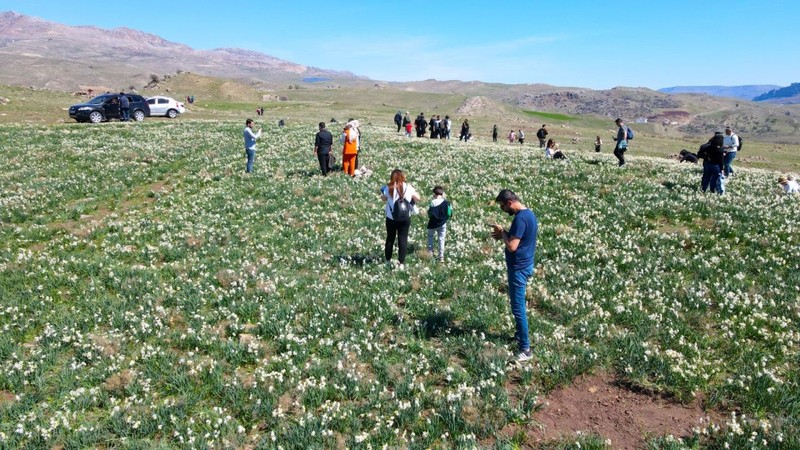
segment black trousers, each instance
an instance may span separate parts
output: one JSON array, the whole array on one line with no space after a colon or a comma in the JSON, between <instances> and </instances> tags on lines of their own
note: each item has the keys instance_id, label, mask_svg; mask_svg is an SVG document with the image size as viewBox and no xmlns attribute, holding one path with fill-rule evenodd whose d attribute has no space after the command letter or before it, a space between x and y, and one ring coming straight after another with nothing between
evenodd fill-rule
<instances>
[{"instance_id":1,"label":"black trousers","mask_svg":"<svg viewBox=\"0 0 800 450\"><path fill-rule=\"evenodd\" d=\"M326 154L317 154L320 167L323 176L327 176L329 169L329 153L324 153Z\"/></svg>"},{"instance_id":2,"label":"black trousers","mask_svg":"<svg viewBox=\"0 0 800 450\"><path fill-rule=\"evenodd\" d=\"M618 143L615 147L613 154L617 157L620 166L624 165L625 161L624 154L627 149L623 149L619 147Z\"/></svg>"},{"instance_id":3,"label":"black trousers","mask_svg":"<svg viewBox=\"0 0 800 450\"><path fill-rule=\"evenodd\" d=\"M402 265L406 259L408 236L410 225L410 221L400 222L386 217L386 225L387 235L385 245L385 257L386 261L391 261L395 239L398 241L398 260Z\"/></svg>"}]
</instances>

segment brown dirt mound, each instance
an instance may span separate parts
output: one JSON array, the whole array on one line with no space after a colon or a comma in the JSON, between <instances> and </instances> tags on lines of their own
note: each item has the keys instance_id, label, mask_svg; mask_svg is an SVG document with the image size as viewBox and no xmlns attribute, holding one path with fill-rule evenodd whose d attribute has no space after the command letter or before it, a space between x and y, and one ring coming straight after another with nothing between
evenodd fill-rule
<instances>
[{"instance_id":1,"label":"brown dirt mound","mask_svg":"<svg viewBox=\"0 0 800 450\"><path fill-rule=\"evenodd\" d=\"M597 434L610 441L610 447L616 449L640 449L645 447L646 439L670 434L676 437L686 437L692 435L692 429L706 426L709 422L724 423L722 415L713 411L704 411L700 400L689 406L672 403L663 399L639 393L620 387L609 374L580 377L570 386L553 392L547 397L544 407L534 415L535 422L541 426L531 426L526 432L530 442L545 442L553 440L575 437L577 432ZM507 430L514 433L520 430Z\"/></svg>"},{"instance_id":2,"label":"brown dirt mound","mask_svg":"<svg viewBox=\"0 0 800 450\"><path fill-rule=\"evenodd\" d=\"M477 96L468 98L464 102L456 111L458 114L465 115L499 116L502 116L505 111L503 107L495 101L486 97Z\"/></svg>"}]
</instances>

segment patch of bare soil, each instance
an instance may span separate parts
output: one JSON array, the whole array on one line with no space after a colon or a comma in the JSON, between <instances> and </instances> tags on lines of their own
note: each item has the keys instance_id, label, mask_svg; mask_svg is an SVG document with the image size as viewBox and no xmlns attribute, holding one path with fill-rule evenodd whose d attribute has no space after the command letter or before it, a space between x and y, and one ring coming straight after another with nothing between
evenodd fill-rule
<instances>
[{"instance_id":1,"label":"patch of bare soil","mask_svg":"<svg viewBox=\"0 0 800 450\"><path fill-rule=\"evenodd\" d=\"M628 390L616 384L612 376L602 374L579 378L571 386L552 392L547 398L544 407L534 415L534 419L541 427L532 427L526 432L530 442L545 442L558 439L574 437L577 432L594 433L610 441L613 449L640 449L645 447L646 439L670 434L676 437L691 436L693 428L706 426L710 420L717 424L725 421L721 414L703 410L699 400L688 406L672 403L663 399Z\"/></svg>"},{"instance_id":2,"label":"patch of bare soil","mask_svg":"<svg viewBox=\"0 0 800 450\"><path fill-rule=\"evenodd\" d=\"M456 113L463 115L479 115L502 116L504 112L503 108L495 101L486 97L478 96L467 98L462 105L457 108ZM458 124L454 124L455 127Z\"/></svg>"},{"instance_id":3,"label":"patch of bare soil","mask_svg":"<svg viewBox=\"0 0 800 450\"><path fill-rule=\"evenodd\" d=\"M5 405L14 402L16 397L13 393L4 390L0 390L0 405Z\"/></svg>"}]
</instances>

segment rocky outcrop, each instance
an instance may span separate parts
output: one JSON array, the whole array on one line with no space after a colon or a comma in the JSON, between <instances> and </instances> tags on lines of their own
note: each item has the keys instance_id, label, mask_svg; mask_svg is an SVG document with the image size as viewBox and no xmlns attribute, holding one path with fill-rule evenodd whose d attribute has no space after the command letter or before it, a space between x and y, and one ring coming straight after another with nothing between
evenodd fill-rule
<instances>
[{"instance_id":1,"label":"rocky outcrop","mask_svg":"<svg viewBox=\"0 0 800 450\"><path fill-rule=\"evenodd\" d=\"M559 111L570 114L590 114L631 118L638 117L645 117L653 114L653 111L680 108L682 103L666 95L644 89L632 89L617 88L609 90L599 91L587 90L566 90L536 94L523 94L507 100L511 104L522 108L549 111Z\"/></svg>"}]
</instances>

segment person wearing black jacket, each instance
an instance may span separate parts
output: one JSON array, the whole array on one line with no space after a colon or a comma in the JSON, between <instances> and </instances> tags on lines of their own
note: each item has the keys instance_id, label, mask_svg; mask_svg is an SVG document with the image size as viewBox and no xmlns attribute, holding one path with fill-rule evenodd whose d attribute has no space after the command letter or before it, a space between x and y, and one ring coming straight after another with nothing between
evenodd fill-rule
<instances>
[{"instance_id":1,"label":"person wearing black jacket","mask_svg":"<svg viewBox=\"0 0 800 450\"><path fill-rule=\"evenodd\" d=\"M468 119L464 119L464 120L461 127L461 134L459 138L459 141L464 140L464 143L468 141L470 137L470 126L468 122Z\"/></svg>"},{"instance_id":2,"label":"person wearing black jacket","mask_svg":"<svg viewBox=\"0 0 800 450\"><path fill-rule=\"evenodd\" d=\"M397 132L399 133L401 129L402 123L402 116L401 111L397 111L397 112L394 117L394 122L397 127Z\"/></svg>"},{"instance_id":3,"label":"person wearing black jacket","mask_svg":"<svg viewBox=\"0 0 800 450\"><path fill-rule=\"evenodd\" d=\"M329 160L333 139L332 134L327 130L324 122L319 122L319 131L315 137L314 153L317 155L321 171L323 176L327 176L330 166Z\"/></svg>"},{"instance_id":4,"label":"person wearing black jacket","mask_svg":"<svg viewBox=\"0 0 800 450\"><path fill-rule=\"evenodd\" d=\"M415 121L416 129L417 133L417 137L423 137L425 134L426 129L428 125L423 113L420 113Z\"/></svg>"},{"instance_id":5,"label":"person wearing black jacket","mask_svg":"<svg viewBox=\"0 0 800 450\"><path fill-rule=\"evenodd\" d=\"M701 183L701 191L705 193L710 186L712 192L723 193L721 186L721 175L724 158L724 153L723 149L724 139L722 132L717 131L713 137L705 144L701 146L697 156L703 159L703 173Z\"/></svg>"}]
</instances>

